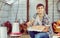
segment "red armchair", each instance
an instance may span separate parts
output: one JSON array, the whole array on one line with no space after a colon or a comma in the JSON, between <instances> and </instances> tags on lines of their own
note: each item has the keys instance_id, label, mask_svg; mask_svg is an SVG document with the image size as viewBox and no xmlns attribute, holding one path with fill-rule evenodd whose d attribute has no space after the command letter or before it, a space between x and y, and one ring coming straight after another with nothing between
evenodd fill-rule
<instances>
[{"instance_id":1,"label":"red armchair","mask_svg":"<svg viewBox=\"0 0 60 38\"><path fill-rule=\"evenodd\" d=\"M53 32L57 35L59 35L60 37L60 20L57 21L52 23Z\"/></svg>"},{"instance_id":2,"label":"red armchair","mask_svg":"<svg viewBox=\"0 0 60 38\"><path fill-rule=\"evenodd\" d=\"M20 23L20 32L25 34L29 33L27 31L27 24L26 23L22 23L21 25Z\"/></svg>"},{"instance_id":3,"label":"red armchair","mask_svg":"<svg viewBox=\"0 0 60 38\"><path fill-rule=\"evenodd\" d=\"M6 27L7 27L7 33L10 34L12 30L12 24L8 21L7 21L2 24L2 25Z\"/></svg>"}]
</instances>

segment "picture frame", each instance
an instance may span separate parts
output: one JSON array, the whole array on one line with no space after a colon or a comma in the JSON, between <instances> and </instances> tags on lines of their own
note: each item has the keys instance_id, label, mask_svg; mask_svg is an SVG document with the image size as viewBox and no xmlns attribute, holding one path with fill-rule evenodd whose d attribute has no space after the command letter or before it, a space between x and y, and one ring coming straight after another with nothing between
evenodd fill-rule
<instances>
[{"instance_id":1,"label":"picture frame","mask_svg":"<svg viewBox=\"0 0 60 38\"><path fill-rule=\"evenodd\" d=\"M35 8L31 8L34 7L34 2L32 0L27 0L27 23L33 15L32 13L34 12L32 11L32 13L31 13L31 10L34 10ZM41 0L44 1L44 4L45 4L45 10L47 15L48 14L48 0ZM34 1L37 1L37 0L34 0ZM36 12L36 9L35 12ZM36 7L36 5L35 6ZM39 1L39 0L38 1ZM41 2L41 1L40 1ZM32 2L33 2L33 3ZM31 4L30 3L31 3ZM35 4L36 4L36 3ZM31 4L32 4L32 5ZM31 17L30 16L31 16Z\"/></svg>"}]
</instances>

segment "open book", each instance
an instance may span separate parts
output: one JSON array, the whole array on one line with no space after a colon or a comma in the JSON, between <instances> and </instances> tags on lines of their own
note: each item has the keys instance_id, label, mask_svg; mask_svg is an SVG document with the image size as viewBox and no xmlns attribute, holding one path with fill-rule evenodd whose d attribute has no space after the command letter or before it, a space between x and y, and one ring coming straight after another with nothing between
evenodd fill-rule
<instances>
[{"instance_id":1,"label":"open book","mask_svg":"<svg viewBox=\"0 0 60 38\"><path fill-rule=\"evenodd\" d=\"M28 31L36 31L40 32L44 30L45 26L35 25L30 27L29 26Z\"/></svg>"}]
</instances>

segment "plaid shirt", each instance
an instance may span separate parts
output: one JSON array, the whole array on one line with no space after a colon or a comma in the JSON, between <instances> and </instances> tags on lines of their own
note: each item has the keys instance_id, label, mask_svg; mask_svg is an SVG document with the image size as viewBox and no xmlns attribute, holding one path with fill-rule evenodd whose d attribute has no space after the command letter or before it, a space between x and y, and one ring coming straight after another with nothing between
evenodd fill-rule
<instances>
[{"instance_id":1,"label":"plaid shirt","mask_svg":"<svg viewBox=\"0 0 60 38\"><path fill-rule=\"evenodd\" d=\"M34 23L32 24L37 25L49 25L49 18L47 14L44 15L42 20L41 22L39 16L37 16L37 12L33 17Z\"/></svg>"},{"instance_id":2,"label":"plaid shirt","mask_svg":"<svg viewBox=\"0 0 60 38\"><path fill-rule=\"evenodd\" d=\"M42 20L41 22L39 17L37 17L37 13L35 14L34 15L32 19L33 21L34 19L34 23L32 24L37 25L42 25L46 26L46 25L50 26L49 32L46 33L48 33L50 38L52 38L53 32L52 27L50 21L50 20L47 14L44 15Z\"/></svg>"},{"instance_id":3,"label":"plaid shirt","mask_svg":"<svg viewBox=\"0 0 60 38\"><path fill-rule=\"evenodd\" d=\"M42 21L39 20L39 17L37 17L37 12L33 17L34 23L32 24L37 25L45 25L43 26L49 25L50 27L49 32L47 32L49 35L50 37L52 33L53 35L52 27L50 26L51 24L50 25L50 20L47 14L44 15Z\"/></svg>"}]
</instances>

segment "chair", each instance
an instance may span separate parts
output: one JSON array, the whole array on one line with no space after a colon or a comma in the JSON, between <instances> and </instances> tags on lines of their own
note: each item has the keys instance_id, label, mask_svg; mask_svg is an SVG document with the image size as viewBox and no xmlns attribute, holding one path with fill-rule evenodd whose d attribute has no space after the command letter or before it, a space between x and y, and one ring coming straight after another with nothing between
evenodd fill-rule
<instances>
[{"instance_id":1,"label":"chair","mask_svg":"<svg viewBox=\"0 0 60 38\"><path fill-rule=\"evenodd\" d=\"M52 38L60 38L60 32L59 34L60 30L59 31L60 28L56 28L58 27L58 26L57 22L53 22L52 25L53 30L54 34Z\"/></svg>"},{"instance_id":2,"label":"chair","mask_svg":"<svg viewBox=\"0 0 60 38\"><path fill-rule=\"evenodd\" d=\"M7 27L7 28L8 32L7 30L8 35L11 33L12 29L12 24L8 21L7 21L2 24L2 25L6 27Z\"/></svg>"},{"instance_id":3,"label":"chair","mask_svg":"<svg viewBox=\"0 0 60 38\"><path fill-rule=\"evenodd\" d=\"M20 26L20 32L24 34L27 34L27 24L25 23L21 23L23 24L20 24L19 28Z\"/></svg>"}]
</instances>

